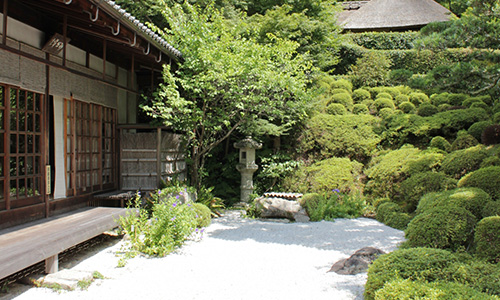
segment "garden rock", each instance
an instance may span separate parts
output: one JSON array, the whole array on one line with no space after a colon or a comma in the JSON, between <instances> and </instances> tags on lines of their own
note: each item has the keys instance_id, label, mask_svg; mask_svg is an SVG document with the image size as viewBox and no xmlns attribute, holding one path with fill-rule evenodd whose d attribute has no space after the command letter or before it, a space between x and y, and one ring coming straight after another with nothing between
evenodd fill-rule
<instances>
[{"instance_id":1,"label":"garden rock","mask_svg":"<svg viewBox=\"0 0 500 300\"><path fill-rule=\"evenodd\" d=\"M354 275L359 273L366 272L370 264L377 258L381 255L385 253L381 250L373 247L365 247L358 250L350 257L346 259L343 259L335 263L328 272L334 272L341 275Z\"/></svg>"},{"instance_id":2,"label":"garden rock","mask_svg":"<svg viewBox=\"0 0 500 300\"><path fill-rule=\"evenodd\" d=\"M304 208L296 201L292 201L281 198L271 197L262 197L255 200L258 207L261 211L261 217L266 218L284 218L288 219L292 221L301 222L307 222L310 220Z\"/></svg>"}]
</instances>

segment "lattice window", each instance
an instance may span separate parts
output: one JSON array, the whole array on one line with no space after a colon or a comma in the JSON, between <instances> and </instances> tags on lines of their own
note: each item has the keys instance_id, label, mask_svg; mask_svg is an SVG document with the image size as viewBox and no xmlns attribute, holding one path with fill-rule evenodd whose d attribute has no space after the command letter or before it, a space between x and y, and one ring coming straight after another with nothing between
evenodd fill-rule
<instances>
[{"instance_id":1,"label":"lattice window","mask_svg":"<svg viewBox=\"0 0 500 300\"><path fill-rule=\"evenodd\" d=\"M0 205L0 209L12 209L31 205L43 202L42 191L42 117L43 95L9 86L0 85Z\"/></svg>"},{"instance_id":2,"label":"lattice window","mask_svg":"<svg viewBox=\"0 0 500 300\"><path fill-rule=\"evenodd\" d=\"M65 114L66 118L65 125L66 157L66 187L68 196L86 194L97 191L105 190L114 188L116 184L116 157L117 153L115 145L116 141L115 127L116 121L116 110L98 105L83 102L75 100L65 100Z\"/></svg>"}]
</instances>

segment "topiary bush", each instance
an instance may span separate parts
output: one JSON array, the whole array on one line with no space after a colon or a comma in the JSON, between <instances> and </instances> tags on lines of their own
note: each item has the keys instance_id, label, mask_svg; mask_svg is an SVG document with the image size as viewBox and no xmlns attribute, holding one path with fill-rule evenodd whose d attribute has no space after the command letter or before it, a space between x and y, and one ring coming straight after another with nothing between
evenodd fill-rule
<instances>
[{"instance_id":1,"label":"topiary bush","mask_svg":"<svg viewBox=\"0 0 500 300\"><path fill-rule=\"evenodd\" d=\"M438 108L435 106L429 103L423 103L418 107L417 112L418 115L425 117L431 116L437 113L438 113Z\"/></svg>"},{"instance_id":2,"label":"topiary bush","mask_svg":"<svg viewBox=\"0 0 500 300\"><path fill-rule=\"evenodd\" d=\"M409 96L404 94L401 94L399 95L394 98L394 102L396 105L400 105L402 103L407 102L412 103L410 102L409 101Z\"/></svg>"},{"instance_id":3,"label":"topiary bush","mask_svg":"<svg viewBox=\"0 0 500 300\"><path fill-rule=\"evenodd\" d=\"M399 201L408 212L413 212L417 207L419 201L422 196L431 192L434 192L456 188L456 180L448 177L443 173L437 173L430 171L429 172L417 173L412 175L401 183L399 196L398 194Z\"/></svg>"},{"instance_id":4,"label":"topiary bush","mask_svg":"<svg viewBox=\"0 0 500 300\"><path fill-rule=\"evenodd\" d=\"M359 178L363 165L356 161L352 161L348 158L342 158L334 157L317 162L309 166L301 166L291 175L285 178L283 184L284 188L304 193L310 192L321 193L337 189L341 192L347 192L362 188L362 183Z\"/></svg>"},{"instance_id":5,"label":"topiary bush","mask_svg":"<svg viewBox=\"0 0 500 300\"><path fill-rule=\"evenodd\" d=\"M391 212L386 216L384 224L385 224L391 227L401 230L405 230L407 227L412 218L409 214L401 212Z\"/></svg>"},{"instance_id":6,"label":"topiary bush","mask_svg":"<svg viewBox=\"0 0 500 300\"><path fill-rule=\"evenodd\" d=\"M327 105L328 105L331 103L338 103L343 105L348 111L352 111L353 103L352 97L347 93L339 93L331 96L330 100Z\"/></svg>"},{"instance_id":7,"label":"topiary bush","mask_svg":"<svg viewBox=\"0 0 500 300\"><path fill-rule=\"evenodd\" d=\"M339 79L337 80L331 81L330 84L331 89L342 89L347 91L350 93L352 93L353 84L348 80L346 79Z\"/></svg>"},{"instance_id":8,"label":"topiary bush","mask_svg":"<svg viewBox=\"0 0 500 300\"><path fill-rule=\"evenodd\" d=\"M500 216L500 201L491 201L487 203L486 204L483 208L482 214L483 218L485 217L496 216Z\"/></svg>"},{"instance_id":9,"label":"topiary bush","mask_svg":"<svg viewBox=\"0 0 500 300\"><path fill-rule=\"evenodd\" d=\"M498 112L494 114L493 117L493 121L495 124L499 124L500 122L500 112Z\"/></svg>"},{"instance_id":10,"label":"topiary bush","mask_svg":"<svg viewBox=\"0 0 500 300\"><path fill-rule=\"evenodd\" d=\"M414 92L409 94L410 102L414 104L416 106L418 106L423 103L428 102L430 101L428 96L426 94L417 92Z\"/></svg>"},{"instance_id":11,"label":"topiary bush","mask_svg":"<svg viewBox=\"0 0 500 300\"><path fill-rule=\"evenodd\" d=\"M414 104L410 102L403 102L399 105L399 109L405 113L407 114L414 113L416 110L416 108Z\"/></svg>"},{"instance_id":12,"label":"topiary bush","mask_svg":"<svg viewBox=\"0 0 500 300\"><path fill-rule=\"evenodd\" d=\"M454 282L450 282L436 281L431 283L423 281L413 281L409 279L396 279L384 284L383 288L375 292L375 300L400 300L417 299L440 300L467 300L471 299L484 300L498 300L499 298L495 296L486 294L466 285Z\"/></svg>"},{"instance_id":13,"label":"topiary bush","mask_svg":"<svg viewBox=\"0 0 500 300\"><path fill-rule=\"evenodd\" d=\"M473 124L468 128L467 132L475 138L476 140L481 141L481 138L482 134L486 127L493 125L494 124L490 121L481 121Z\"/></svg>"},{"instance_id":14,"label":"topiary bush","mask_svg":"<svg viewBox=\"0 0 500 300\"><path fill-rule=\"evenodd\" d=\"M475 255L479 258L484 259L490 262L496 263L500 263L500 216L492 216L483 219L477 223L474 240L476 247Z\"/></svg>"},{"instance_id":15,"label":"topiary bush","mask_svg":"<svg viewBox=\"0 0 500 300\"><path fill-rule=\"evenodd\" d=\"M211 210L205 205L201 203L192 203L193 206L197 216L197 227L199 228L208 227L211 223Z\"/></svg>"},{"instance_id":16,"label":"topiary bush","mask_svg":"<svg viewBox=\"0 0 500 300\"><path fill-rule=\"evenodd\" d=\"M391 94L386 92L381 92L377 94L376 99L383 98L393 100L393 98Z\"/></svg>"},{"instance_id":17,"label":"topiary bush","mask_svg":"<svg viewBox=\"0 0 500 300\"><path fill-rule=\"evenodd\" d=\"M496 124L495 125L487 126L484 130L481 136L481 140L484 145L493 145L500 144L500 125Z\"/></svg>"},{"instance_id":18,"label":"topiary bush","mask_svg":"<svg viewBox=\"0 0 500 300\"><path fill-rule=\"evenodd\" d=\"M490 106L485 103L481 101L480 102L476 102L471 104L470 107L471 108L480 108L484 110L489 113L491 111Z\"/></svg>"},{"instance_id":19,"label":"topiary bush","mask_svg":"<svg viewBox=\"0 0 500 300\"><path fill-rule=\"evenodd\" d=\"M464 94L449 94L448 97L448 103L451 105L455 106L459 106L462 104L464 100L468 98L468 95Z\"/></svg>"},{"instance_id":20,"label":"topiary bush","mask_svg":"<svg viewBox=\"0 0 500 300\"><path fill-rule=\"evenodd\" d=\"M488 153L484 146L480 145L479 145L465 149L458 150L448 154L442 162L441 167L441 171L457 179L461 178L463 176L468 173L476 170L480 168L482 161L488 157Z\"/></svg>"},{"instance_id":21,"label":"topiary bush","mask_svg":"<svg viewBox=\"0 0 500 300\"><path fill-rule=\"evenodd\" d=\"M365 104L354 104L352 113L355 114L367 114L369 113L369 109L368 108Z\"/></svg>"},{"instance_id":22,"label":"topiary bush","mask_svg":"<svg viewBox=\"0 0 500 300\"><path fill-rule=\"evenodd\" d=\"M376 209L376 219L381 222L385 224L386 217L391 213L398 212L402 212L401 208L397 203L389 201L380 204Z\"/></svg>"},{"instance_id":23,"label":"topiary bush","mask_svg":"<svg viewBox=\"0 0 500 300\"><path fill-rule=\"evenodd\" d=\"M332 103L328 105L325 112L331 115L343 115L347 114L347 110L345 106L339 103Z\"/></svg>"},{"instance_id":24,"label":"topiary bush","mask_svg":"<svg viewBox=\"0 0 500 300\"><path fill-rule=\"evenodd\" d=\"M456 206L449 206L445 207L436 207L417 215L408 225L405 235L409 247L426 247L452 250L452 251L468 249L472 243L473 237L473 230L476 223L476 219L472 213L463 208Z\"/></svg>"},{"instance_id":25,"label":"topiary bush","mask_svg":"<svg viewBox=\"0 0 500 300\"><path fill-rule=\"evenodd\" d=\"M464 149L475 146L479 143L474 137L467 132L467 131L463 130L463 131L458 132L457 137L451 146L451 151L455 151L457 150Z\"/></svg>"},{"instance_id":26,"label":"topiary bush","mask_svg":"<svg viewBox=\"0 0 500 300\"><path fill-rule=\"evenodd\" d=\"M449 99L448 101L449 95L449 93L445 92L444 93L436 94L431 95L430 100L430 101L434 106L438 106L442 104L449 104Z\"/></svg>"},{"instance_id":27,"label":"topiary bush","mask_svg":"<svg viewBox=\"0 0 500 300\"><path fill-rule=\"evenodd\" d=\"M459 261L453 254L446 250L426 248L411 248L409 249L400 249L390 253L382 255L369 267L368 274L368 278L365 287L365 291L364 295L366 300L375 299L375 294L379 289L383 288L386 283L392 280L401 278L402 279L419 280L431 282L447 277L446 269L452 264Z\"/></svg>"},{"instance_id":28,"label":"topiary bush","mask_svg":"<svg viewBox=\"0 0 500 300\"><path fill-rule=\"evenodd\" d=\"M484 191L478 188L459 188L451 190L425 194L420 200L416 212L418 214L427 212L436 207L458 206L467 210L473 214L478 221L484 217L484 207L488 206L488 204L493 202L488 194Z\"/></svg>"},{"instance_id":29,"label":"topiary bush","mask_svg":"<svg viewBox=\"0 0 500 300\"><path fill-rule=\"evenodd\" d=\"M354 90L352 96L354 103L361 103L362 101L371 99L371 95L370 92L362 88L361 88Z\"/></svg>"},{"instance_id":30,"label":"topiary bush","mask_svg":"<svg viewBox=\"0 0 500 300\"><path fill-rule=\"evenodd\" d=\"M393 115L395 113L393 109L386 107L387 108L383 108L378 111L378 116L382 118L382 119L386 119Z\"/></svg>"},{"instance_id":31,"label":"topiary bush","mask_svg":"<svg viewBox=\"0 0 500 300\"><path fill-rule=\"evenodd\" d=\"M464 100L461 105L465 107L472 107L470 106L474 103L478 103L482 102L484 103L481 98L477 97L469 97Z\"/></svg>"},{"instance_id":32,"label":"topiary bush","mask_svg":"<svg viewBox=\"0 0 500 300\"><path fill-rule=\"evenodd\" d=\"M492 198L494 200L500 200L500 166L493 166L479 169L466 175L460 179L457 185L459 187L476 187L481 189L488 193Z\"/></svg>"},{"instance_id":33,"label":"topiary bush","mask_svg":"<svg viewBox=\"0 0 500 300\"><path fill-rule=\"evenodd\" d=\"M474 259L464 257L446 267L445 272L447 275L447 280L455 282L469 286L479 291L492 295L500 295L500 265L489 263L484 260Z\"/></svg>"},{"instance_id":34,"label":"topiary bush","mask_svg":"<svg viewBox=\"0 0 500 300\"><path fill-rule=\"evenodd\" d=\"M382 109L382 108L386 108L395 109L395 108L394 104L392 100L388 98L377 98L374 102L373 104L374 108L378 111Z\"/></svg>"},{"instance_id":35,"label":"topiary bush","mask_svg":"<svg viewBox=\"0 0 500 300\"><path fill-rule=\"evenodd\" d=\"M429 145L429 147L439 149L448 152L451 150L451 145L444 137L438 136L434 136L436 137L433 137Z\"/></svg>"}]
</instances>

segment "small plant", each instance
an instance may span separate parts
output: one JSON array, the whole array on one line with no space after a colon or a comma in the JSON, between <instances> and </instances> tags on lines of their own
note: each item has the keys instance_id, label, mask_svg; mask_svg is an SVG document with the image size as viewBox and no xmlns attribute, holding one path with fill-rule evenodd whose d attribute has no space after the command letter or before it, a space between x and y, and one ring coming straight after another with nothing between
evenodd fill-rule
<instances>
[{"instance_id":1,"label":"small plant","mask_svg":"<svg viewBox=\"0 0 500 300\"><path fill-rule=\"evenodd\" d=\"M100 272L96 271L95 270L92 274L93 279L105 279L105 278Z\"/></svg>"},{"instance_id":2,"label":"small plant","mask_svg":"<svg viewBox=\"0 0 500 300\"><path fill-rule=\"evenodd\" d=\"M81 289L82 290L87 290L88 288L91 284L93 280L92 279L90 280L81 280L77 282L77 287Z\"/></svg>"},{"instance_id":3,"label":"small plant","mask_svg":"<svg viewBox=\"0 0 500 300\"><path fill-rule=\"evenodd\" d=\"M311 220L314 221L319 221L323 220L332 221L337 218L355 218L361 216L365 207L365 202L359 197L342 193L338 189L334 189L329 193L320 194L320 197L314 198L309 201L305 202L306 209Z\"/></svg>"}]
</instances>

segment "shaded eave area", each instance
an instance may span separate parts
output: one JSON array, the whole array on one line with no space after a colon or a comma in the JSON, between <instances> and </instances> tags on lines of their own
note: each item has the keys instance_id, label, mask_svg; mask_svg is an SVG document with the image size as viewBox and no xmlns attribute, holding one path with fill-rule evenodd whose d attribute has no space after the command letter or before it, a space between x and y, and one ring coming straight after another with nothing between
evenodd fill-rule
<instances>
[{"instance_id":1,"label":"shaded eave area","mask_svg":"<svg viewBox=\"0 0 500 300\"><path fill-rule=\"evenodd\" d=\"M454 16L449 10L432 0L372 0L361 4L358 9L346 9L340 14L338 18L344 31L353 32L378 31L394 31L417 30L432 22L448 21Z\"/></svg>"},{"instance_id":2,"label":"shaded eave area","mask_svg":"<svg viewBox=\"0 0 500 300\"><path fill-rule=\"evenodd\" d=\"M162 38L153 32L138 20L112 1L106 0L0 0L2 12L6 11L8 16L23 22L44 32L48 41L56 33L63 35L68 43L86 51L116 65L124 67L128 69L133 68L131 64L140 64L155 68L162 64L182 61L182 54ZM133 55L135 63L130 62Z\"/></svg>"}]
</instances>

